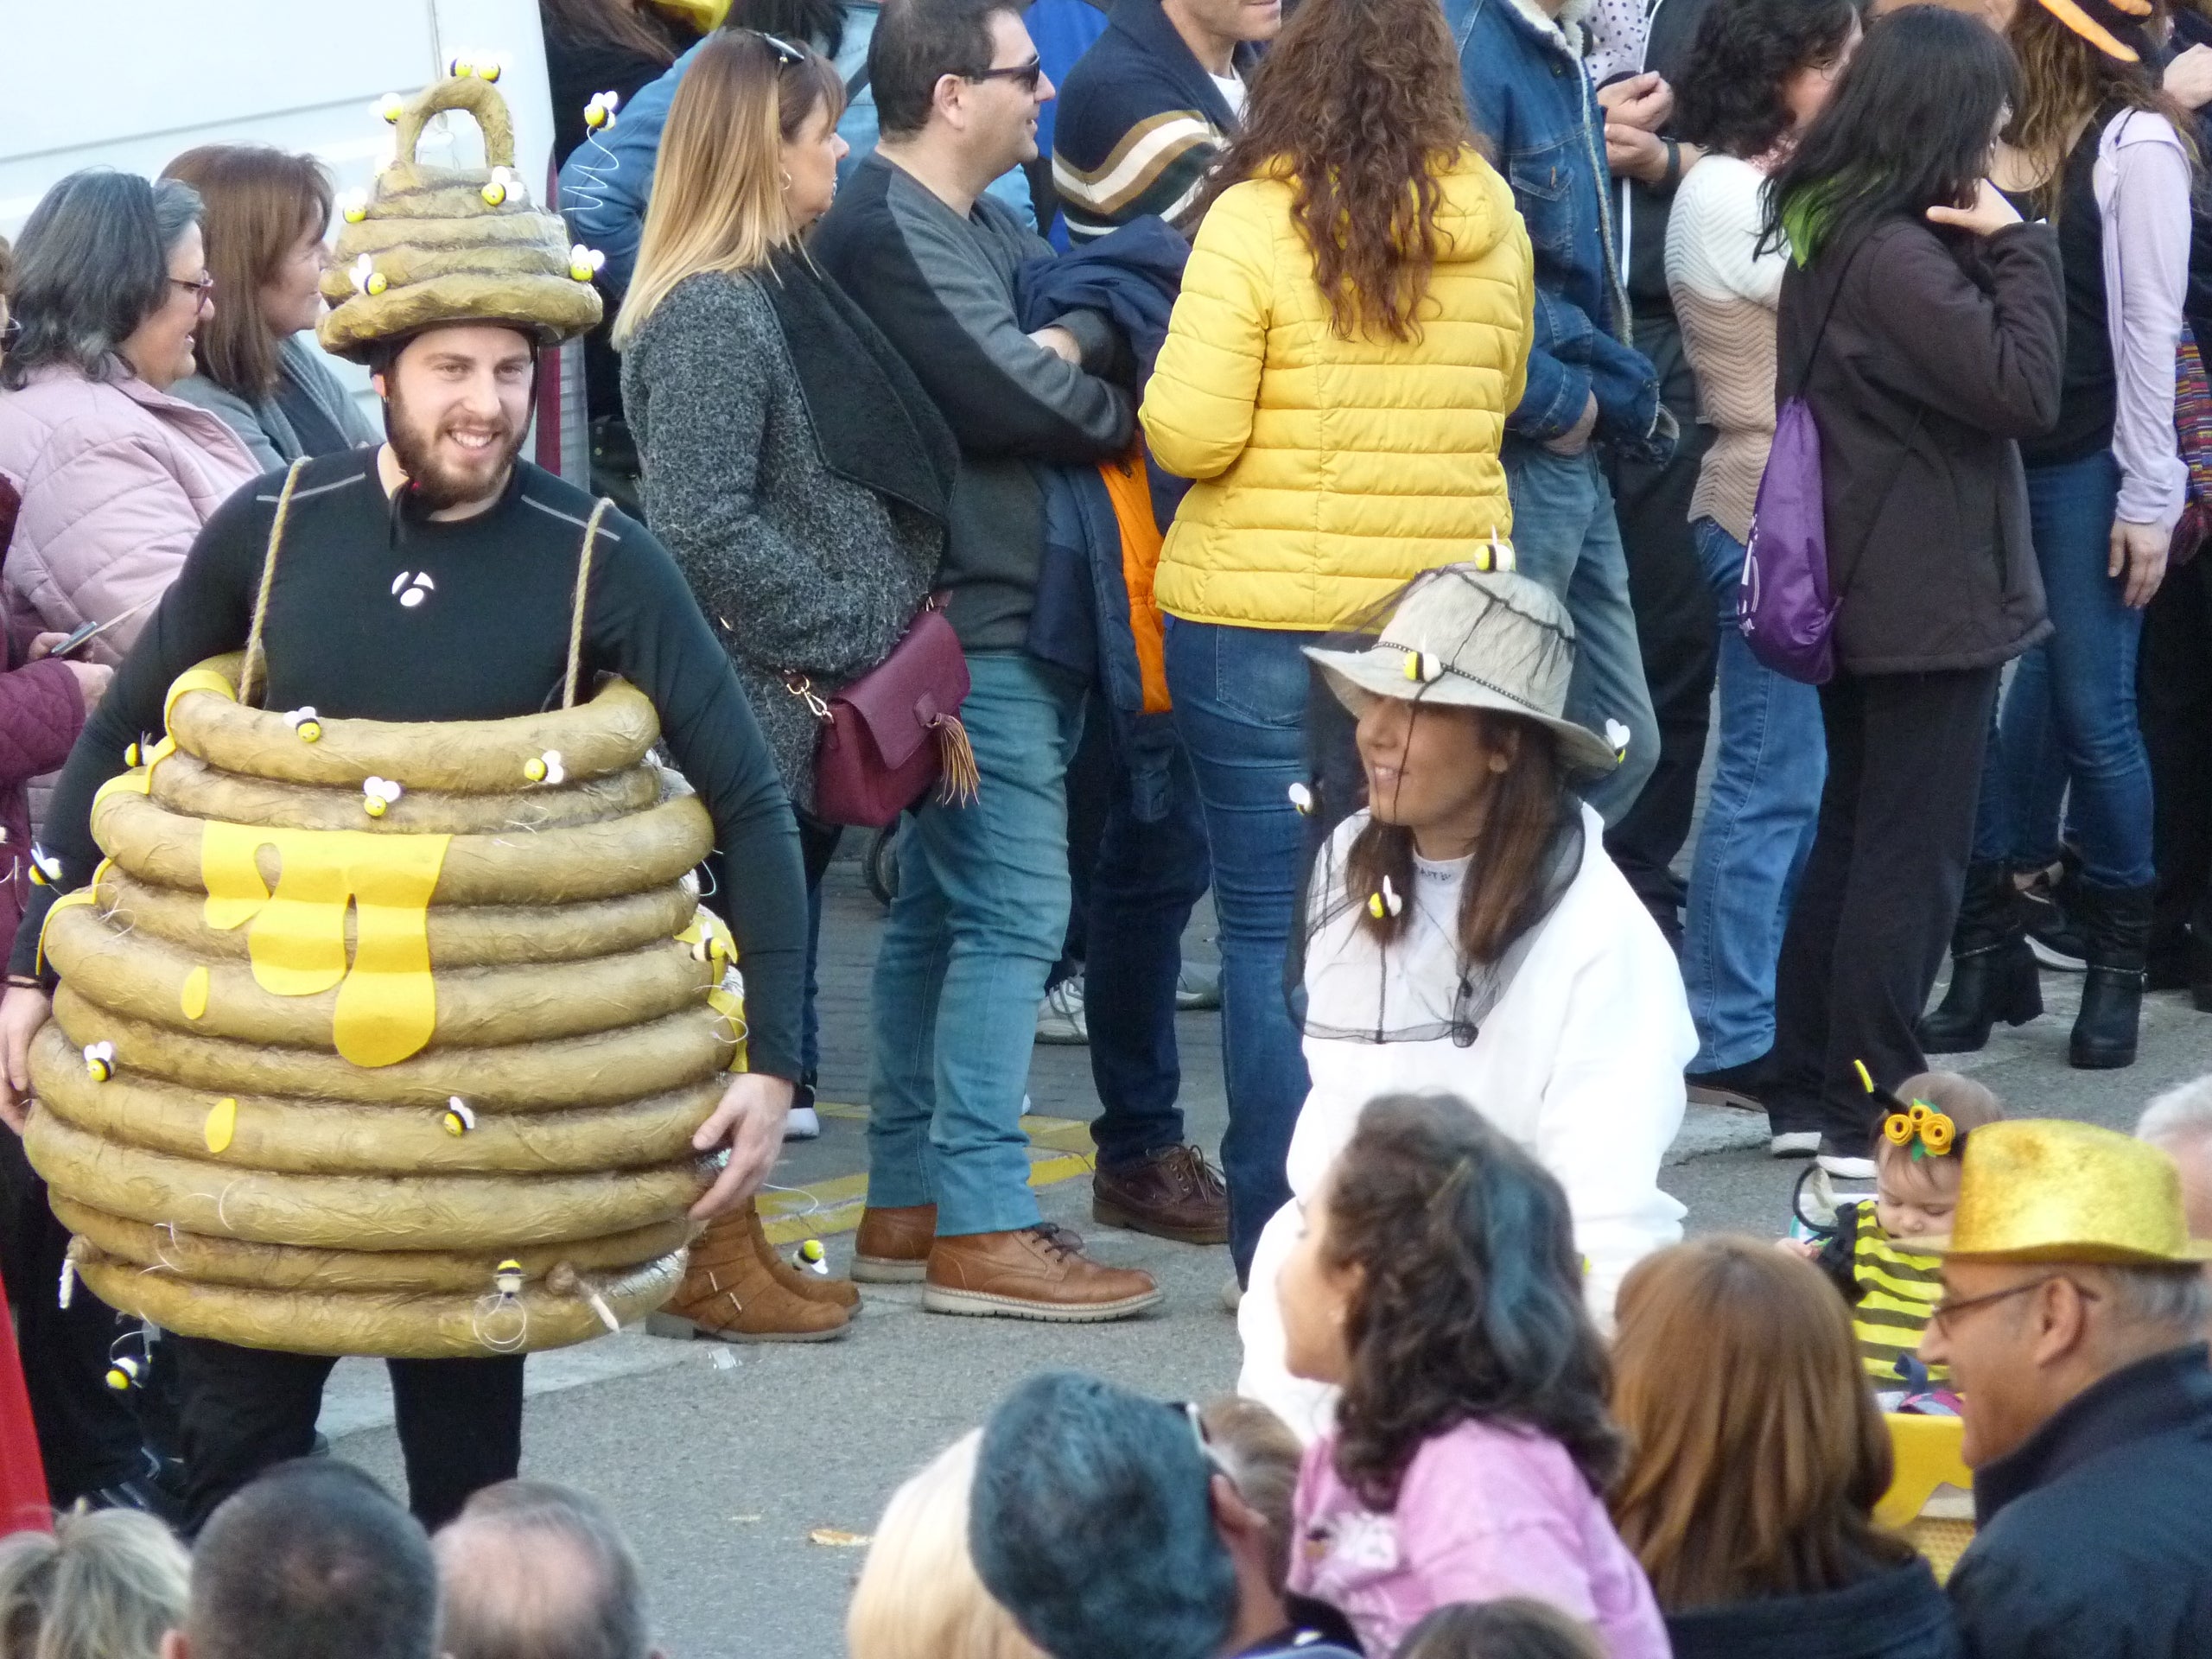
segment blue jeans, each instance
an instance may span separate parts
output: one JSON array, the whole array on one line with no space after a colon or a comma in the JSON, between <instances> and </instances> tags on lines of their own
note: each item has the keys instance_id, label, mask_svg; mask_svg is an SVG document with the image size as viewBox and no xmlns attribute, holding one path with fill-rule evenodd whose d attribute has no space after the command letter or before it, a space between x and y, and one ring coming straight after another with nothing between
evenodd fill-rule
<instances>
[{"instance_id":1,"label":"blue jeans","mask_svg":"<svg viewBox=\"0 0 2212 1659\"><path fill-rule=\"evenodd\" d=\"M1826 769L1826 742L1817 690L1774 673L1754 658L1735 623L1736 600L1745 548L1713 519L1700 517L1693 527L1697 551L1717 604L1719 627L1718 756L1690 879L1682 952L1683 980L1700 1043L1693 1071L1716 1071L1755 1061L1773 1046L1776 969L1792 895L1812 844Z\"/></svg>"},{"instance_id":2,"label":"blue jeans","mask_svg":"<svg viewBox=\"0 0 2212 1659\"><path fill-rule=\"evenodd\" d=\"M1174 1018L1183 932L1211 878L1205 827L1187 756L1179 749L1173 760L1166 816L1148 823L1135 817L1128 770L1115 760L1102 835L1090 880L1085 933L1084 1004L1091 1069L1103 1111L1091 1126L1100 1166L1124 1163L1184 1143L1184 1116L1177 1103L1181 1079Z\"/></svg>"},{"instance_id":3,"label":"blue jeans","mask_svg":"<svg viewBox=\"0 0 2212 1659\"><path fill-rule=\"evenodd\" d=\"M1289 1010L1284 980L1302 859L1304 822L1288 799L1289 788L1309 774L1305 717L1311 677L1301 649L1312 637L1297 632L1239 627L1169 619L1165 664L1178 728L1188 754L1210 844L1223 968L1223 1045L1229 1120L1221 1154L1229 1193L1232 1256L1242 1281L1265 1224L1290 1197L1286 1169L1288 1142L1309 1084L1300 1033Z\"/></svg>"},{"instance_id":4,"label":"blue jeans","mask_svg":"<svg viewBox=\"0 0 2212 1659\"><path fill-rule=\"evenodd\" d=\"M868 1204L877 1208L937 1204L939 1236L1021 1230L1039 1223L1020 1113L1034 1037L1036 1006L1063 944L1069 906L1065 775L1080 733L1084 690L1077 677L1016 651L969 652L970 695L961 710L982 778L978 798L968 806L943 806L931 797L904 819L899 840L899 881L872 980L874 1052Z\"/></svg>"},{"instance_id":5,"label":"blue jeans","mask_svg":"<svg viewBox=\"0 0 2212 1659\"><path fill-rule=\"evenodd\" d=\"M1603 737L1612 721L1627 730L1626 754L1620 766L1583 792L1610 825L1631 807L1658 761L1658 732L1629 592L1626 560L1608 483L1595 450L1567 457L1522 441L1509 441L1503 453L1514 517L1513 540L1519 570L1552 590L1566 605L1576 628L1575 658L1565 714Z\"/></svg>"},{"instance_id":6,"label":"blue jeans","mask_svg":"<svg viewBox=\"0 0 2212 1659\"><path fill-rule=\"evenodd\" d=\"M2121 603L2122 584L2106 572L2118 486L2118 463L2107 450L2078 461L2028 469L2031 533L2055 632L2019 662L1986 752L1974 845L1975 858L2024 868L2055 856L2056 823L2045 753L2044 719L2055 727L2071 791L2069 820L2079 840L2084 882L2103 889L2139 888L2153 881L2151 775L2136 715L2136 664L2143 613Z\"/></svg>"}]
</instances>

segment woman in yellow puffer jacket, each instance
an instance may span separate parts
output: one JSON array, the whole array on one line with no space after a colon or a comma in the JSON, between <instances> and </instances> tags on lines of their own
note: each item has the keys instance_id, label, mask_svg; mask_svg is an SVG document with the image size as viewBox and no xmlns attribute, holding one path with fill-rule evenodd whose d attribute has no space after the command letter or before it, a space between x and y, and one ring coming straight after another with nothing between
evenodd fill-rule
<instances>
[{"instance_id":1,"label":"woman in yellow puffer jacket","mask_svg":"<svg viewBox=\"0 0 2212 1659\"><path fill-rule=\"evenodd\" d=\"M1235 1241L1249 1237L1289 1196L1283 1171L1290 1132L1306 1091L1306 1066L1282 988L1303 836L1290 789L1307 778L1306 644L1381 602L1421 570L1469 559L1512 527L1499 442L1523 389L1533 299L1530 246L1508 187L1475 148L1455 49L1435 0L1306 0L1256 73L1243 126L1210 181L1196 243L1141 417L1156 463L1195 482L1166 536L1154 590L1167 620L1166 678L1209 830L1224 969L1224 1053L1230 1125L1223 1147Z\"/></svg>"}]
</instances>

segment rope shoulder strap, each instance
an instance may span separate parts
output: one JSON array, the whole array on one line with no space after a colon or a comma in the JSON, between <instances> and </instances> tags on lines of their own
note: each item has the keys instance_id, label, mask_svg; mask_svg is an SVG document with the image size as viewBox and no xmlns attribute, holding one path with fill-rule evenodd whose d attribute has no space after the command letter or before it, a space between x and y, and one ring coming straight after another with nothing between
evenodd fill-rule
<instances>
[{"instance_id":1,"label":"rope shoulder strap","mask_svg":"<svg viewBox=\"0 0 2212 1659\"><path fill-rule=\"evenodd\" d=\"M578 692L585 630L588 593L594 551L604 517L614 505L610 498L601 497L596 500L584 529L572 604L572 615L562 707L574 708Z\"/></svg>"},{"instance_id":2,"label":"rope shoulder strap","mask_svg":"<svg viewBox=\"0 0 2212 1659\"><path fill-rule=\"evenodd\" d=\"M302 456L288 467L273 515L240 675L238 697L242 705L253 706L256 691L264 686L267 679L266 664L265 625L277 562L296 485L309 460Z\"/></svg>"}]
</instances>

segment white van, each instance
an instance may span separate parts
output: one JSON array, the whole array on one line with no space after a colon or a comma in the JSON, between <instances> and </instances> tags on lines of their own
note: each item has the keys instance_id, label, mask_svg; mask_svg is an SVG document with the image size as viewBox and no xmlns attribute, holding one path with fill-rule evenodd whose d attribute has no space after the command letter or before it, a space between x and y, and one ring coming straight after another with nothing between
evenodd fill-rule
<instances>
[{"instance_id":1,"label":"white van","mask_svg":"<svg viewBox=\"0 0 2212 1659\"><path fill-rule=\"evenodd\" d=\"M550 201L552 123L537 0L379 0L353 5L284 0L0 0L0 234L12 238L48 187L75 169L101 164L152 176L180 152L208 143L257 143L317 155L331 170L340 193L365 188L391 150L392 129L373 113L385 94L410 95L439 76L450 58L497 56L504 66L499 84L514 115L518 171L538 201ZM574 387L571 410L581 410L578 353L568 351L563 373L547 372L541 399L537 459L574 480L584 476L582 419L560 420L563 390ZM447 113L429 124L420 156L426 162L480 166L482 143L467 116ZM334 365L368 397L365 375L340 362Z\"/></svg>"}]
</instances>

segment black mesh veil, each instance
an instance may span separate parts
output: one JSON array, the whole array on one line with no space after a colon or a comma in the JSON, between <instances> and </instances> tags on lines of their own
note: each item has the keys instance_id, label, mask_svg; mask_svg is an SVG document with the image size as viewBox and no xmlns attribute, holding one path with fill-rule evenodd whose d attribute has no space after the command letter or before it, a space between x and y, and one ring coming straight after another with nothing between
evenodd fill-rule
<instances>
[{"instance_id":1,"label":"black mesh veil","mask_svg":"<svg viewBox=\"0 0 2212 1659\"><path fill-rule=\"evenodd\" d=\"M1374 1043L1451 1040L1470 1046L1580 867L1585 836L1580 801L1563 784L1538 883L1517 912L1504 946L1491 961L1470 961L1461 946L1454 884L1427 885L1445 867L1416 868L1417 893L1372 891L1350 876L1348 856L1368 822L1367 784L1356 745L1357 716L1339 696L1327 669L1315 663L1308 704L1309 782L1293 794L1306 818L1305 862L1286 965L1286 991L1294 1019L1308 1036ZM1396 696L1413 702L1520 711L1528 686L1565 683L1573 652L1573 626L1549 593L1519 577L1496 578L1469 565L1426 571L1346 626L1314 639L1317 651L1363 656L1355 671L1381 691L1354 685L1351 696L1363 708L1375 695ZM1371 924L1371 907L1386 906L1404 925L1387 942ZM1579 750L1560 745L1562 780L1590 766ZM1410 601L1414 626L1392 626Z\"/></svg>"}]
</instances>

